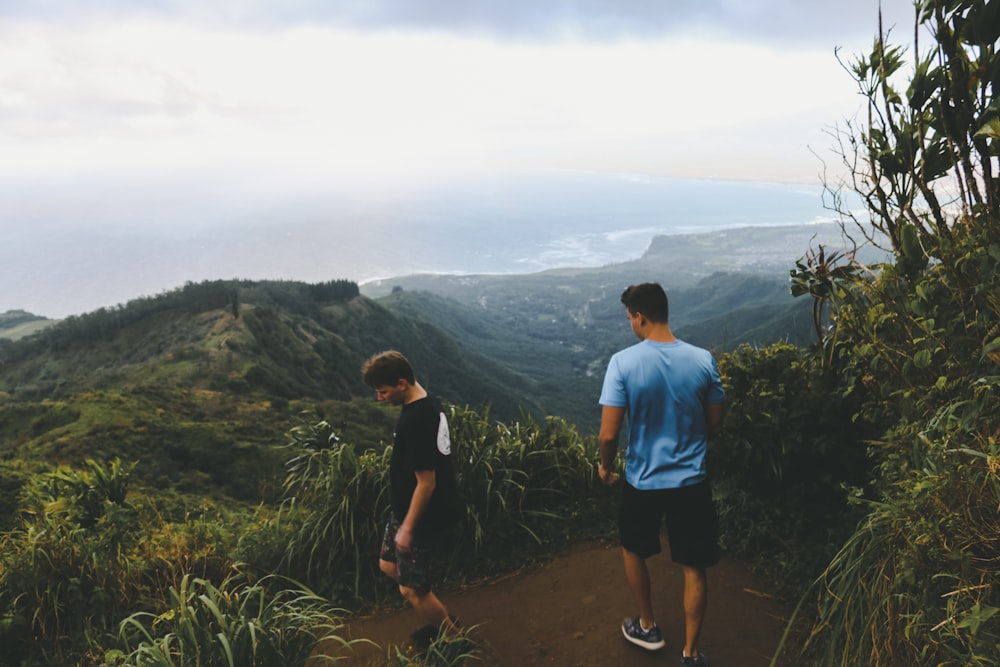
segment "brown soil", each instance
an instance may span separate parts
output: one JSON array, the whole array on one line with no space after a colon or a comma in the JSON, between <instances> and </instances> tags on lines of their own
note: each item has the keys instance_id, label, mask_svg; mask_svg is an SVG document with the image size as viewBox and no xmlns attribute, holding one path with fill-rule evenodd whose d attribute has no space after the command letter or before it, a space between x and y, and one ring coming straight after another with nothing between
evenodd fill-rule
<instances>
[{"instance_id":1,"label":"brown soil","mask_svg":"<svg viewBox=\"0 0 1000 667\"><path fill-rule=\"evenodd\" d=\"M624 575L620 548L588 542L547 563L530 565L515 573L464 590L439 594L451 613L458 616L486 652L480 661L468 663L496 667L517 667L533 665L586 666L678 665L683 640L681 573L665 552L649 560L657 619L668 645L659 651L649 652L625 642L620 627L622 619L636 612ZM709 571L709 607L700 645L715 667L767 667L778 645L789 613L788 607L764 591L765 584L742 563L726 559ZM346 637L369 639L378 646L356 645L352 656L339 664L384 665L387 647L406 644L409 634L422 624L414 611L406 608L351 620Z\"/></svg>"}]
</instances>

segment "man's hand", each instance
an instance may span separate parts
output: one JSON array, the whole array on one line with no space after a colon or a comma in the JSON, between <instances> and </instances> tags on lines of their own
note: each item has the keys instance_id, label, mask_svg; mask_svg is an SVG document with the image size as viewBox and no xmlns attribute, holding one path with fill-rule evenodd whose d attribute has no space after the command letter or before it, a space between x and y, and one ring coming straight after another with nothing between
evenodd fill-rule
<instances>
[{"instance_id":1,"label":"man's hand","mask_svg":"<svg viewBox=\"0 0 1000 667\"><path fill-rule=\"evenodd\" d=\"M618 475L604 466L601 462L598 470L600 479L604 484L609 486L615 484L618 479Z\"/></svg>"},{"instance_id":2,"label":"man's hand","mask_svg":"<svg viewBox=\"0 0 1000 667\"><path fill-rule=\"evenodd\" d=\"M599 458L599 475L602 482L609 486L615 484L619 476L608 467L605 467L604 462L609 461L613 467L618 447L619 434L625 418L626 411L625 407L618 407L603 405L598 441L600 453Z\"/></svg>"},{"instance_id":3,"label":"man's hand","mask_svg":"<svg viewBox=\"0 0 1000 667\"><path fill-rule=\"evenodd\" d=\"M398 551L402 553L407 553L411 551L413 539L412 531L401 527L397 531L395 537L395 544Z\"/></svg>"}]
</instances>

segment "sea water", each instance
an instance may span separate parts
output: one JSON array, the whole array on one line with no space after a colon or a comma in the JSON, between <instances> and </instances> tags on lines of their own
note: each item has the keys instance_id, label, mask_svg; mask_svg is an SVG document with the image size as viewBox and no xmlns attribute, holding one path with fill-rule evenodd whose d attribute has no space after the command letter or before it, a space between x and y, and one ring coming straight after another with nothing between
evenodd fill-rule
<instances>
[{"instance_id":1,"label":"sea water","mask_svg":"<svg viewBox=\"0 0 1000 667\"><path fill-rule=\"evenodd\" d=\"M641 256L654 236L704 232L737 227L799 225L833 220L832 213L824 208L821 186L667 178L596 172L528 171L457 180L426 192L408 202L413 218L413 230L434 240L448 239L444 247L431 242L424 249L426 256L412 261L428 271L521 273L560 267L592 267L625 261Z\"/></svg>"},{"instance_id":2,"label":"sea water","mask_svg":"<svg viewBox=\"0 0 1000 667\"><path fill-rule=\"evenodd\" d=\"M0 311L19 309L50 317L66 317L170 290L189 282L220 279L354 280L358 282L417 273L527 273L557 267L594 267L640 258L655 236L754 226L798 225L830 219L819 186L666 178L604 172L515 170L472 172L404 188L389 185L358 191L334 183L305 192L262 192L243 183L175 182L95 184L81 182L28 189L5 186L0 249Z\"/></svg>"}]
</instances>

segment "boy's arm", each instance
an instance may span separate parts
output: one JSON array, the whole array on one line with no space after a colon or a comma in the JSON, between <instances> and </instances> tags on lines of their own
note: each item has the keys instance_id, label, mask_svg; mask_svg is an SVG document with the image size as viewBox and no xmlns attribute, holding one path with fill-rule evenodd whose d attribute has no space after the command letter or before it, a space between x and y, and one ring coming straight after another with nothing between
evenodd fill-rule
<instances>
[{"instance_id":1,"label":"boy's arm","mask_svg":"<svg viewBox=\"0 0 1000 667\"><path fill-rule=\"evenodd\" d=\"M416 470L415 474L417 482L409 506L406 516L402 521L396 535L396 544L400 551L407 551L412 545L413 533L429 503L436 485L436 472L432 470Z\"/></svg>"}]
</instances>

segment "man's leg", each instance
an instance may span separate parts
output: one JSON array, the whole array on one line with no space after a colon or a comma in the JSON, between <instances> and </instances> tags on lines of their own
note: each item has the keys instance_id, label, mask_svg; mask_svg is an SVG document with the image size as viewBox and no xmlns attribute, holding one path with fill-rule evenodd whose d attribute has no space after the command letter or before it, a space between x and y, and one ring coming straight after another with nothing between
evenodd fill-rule
<instances>
[{"instance_id":1,"label":"man's leg","mask_svg":"<svg viewBox=\"0 0 1000 667\"><path fill-rule=\"evenodd\" d=\"M655 624L651 598L651 583L647 565L644 559L623 547L624 566L626 577L638 607L642 627L646 629L652 628Z\"/></svg>"},{"instance_id":2,"label":"man's leg","mask_svg":"<svg viewBox=\"0 0 1000 667\"><path fill-rule=\"evenodd\" d=\"M396 552L398 567L396 580L399 584L399 591L415 610L437 631L455 632L457 629L447 609L431 589L433 548L427 544L414 548L405 554Z\"/></svg>"},{"instance_id":3,"label":"man's leg","mask_svg":"<svg viewBox=\"0 0 1000 667\"><path fill-rule=\"evenodd\" d=\"M399 578L398 558L395 548L395 535L398 528L398 524L393 517L388 520L384 530L382 542L379 553L379 567L381 572L398 582Z\"/></svg>"},{"instance_id":4,"label":"man's leg","mask_svg":"<svg viewBox=\"0 0 1000 667\"><path fill-rule=\"evenodd\" d=\"M683 598L685 617L685 641L684 654L690 656L696 656L698 652L698 643L707 607L708 591L707 575L705 568L698 568L681 565L684 575L684 593Z\"/></svg>"},{"instance_id":5,"label":"man's leg","mask_svg":"<svg viewBox=\"0 0 1000 667\"><path fill-rule=\"evenodd\" d=\"M418 613L431 625L437 628L452 631L456 629L449 616L447 609L432 591L421 594L412 588L400 585L399 589L401 593Z\"/></svg>"}]
</instances>

